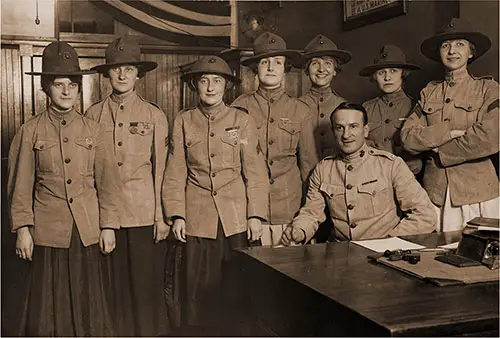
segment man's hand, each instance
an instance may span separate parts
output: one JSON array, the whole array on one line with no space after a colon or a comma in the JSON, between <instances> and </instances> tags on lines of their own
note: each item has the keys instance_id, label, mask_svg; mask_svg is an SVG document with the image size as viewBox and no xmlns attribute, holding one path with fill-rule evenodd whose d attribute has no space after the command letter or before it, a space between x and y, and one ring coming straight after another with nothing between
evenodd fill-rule
<instances>
[{"instance_id":1,"label":"man's hand","mask_svg":"<svg viewBox=\"0 0 500 338\"><path fill-rule=\"evenodd\" d=\"M20 258L25 260L32 261L33 249L33 240L28 226L17 229L16 251L16 255Z\"/></svg>"},{"instance_id":2,"label":"man's hand","mask_svg":"<svg viewBox=\"0 0 500 338\"><path fill-rule=\"evenodd\" d=\"M261 222L261 220L257 218L251 218L247 220L247 239L251 241L256 241L260 239L262 235L263 230Z\"/></svg>"},{"instance_id":3,"label":"man's hand","mask_svg":"<svg viewBox=\"0 0 500 338\"><path fill-rule=\"evenodd\" d=\"M163 240L167 238L168 234L169 234L170 228L167 224L162 221L160 221L154 223L154 231L153 238L155 241L155 243L158 243Z\"/></svg>"},{"instance_id":4,"label":"man's hand","mask_svg":"<svg viewBox=\"0 0 500 338\"><path fill-rule=\"evenodd\" d=\"M182 242L186 243L186 237L185 233L186 229L185 221L184 219L176 218L173 224L172 230L176 239Z\"/></svg>"},{"instance_id":5,"label":"man's hand","mask_svg":"<svg viewBox=\"0 0 500 338\"><path fill-rule=\"evenodd\" d=\"M291 225L287 227L283 233L281 240L282 242L285 246L289 246L293 243L300 243L305 240L306 236L305 237L305 232L301 229L294 228L293 225Z\"/></svg>"},{"instance_id":6,"label":"man's hand","mask_svg":"<svg viewBox=\"0 0 500 338\"><path fill-rule=\"evenodd\" d=\"M115 233L114 229L105 229L101 230L99 241L99 245L100 249L103 254L108 254L112 252L115 249L116 245Z\"/></svg>"},{"instance_id":7,"label":"man's hand","mask_svg":"<svg viewBox=\"0 0 500 338\"><path fill-rule=\"evenodd\" d=\"M456 138L460 137L464 135L466 131L464 130L451 130L450 133L452 138Z\"/></svg>"}]
</instances>

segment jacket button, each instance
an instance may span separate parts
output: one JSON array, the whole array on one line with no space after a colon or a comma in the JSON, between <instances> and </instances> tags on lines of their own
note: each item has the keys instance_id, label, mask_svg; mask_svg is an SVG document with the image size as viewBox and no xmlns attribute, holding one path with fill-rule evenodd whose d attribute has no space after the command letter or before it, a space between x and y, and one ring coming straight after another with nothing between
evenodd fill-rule
<instances>
[{"instance_id":1,"label":"jacket button","mask_svg":"<svg viewBox=\"0 0 500 338\"><path fill-rule=\"evenodd\" d=\"M66 137L64 137L63 140L64 143L66 143L70 140Z\"/></svg>"},{"instance_id":2,"label":"jacket button","mask_svg":"<svg viewBox=\"0 0 500 338\"><path fill-rule=\"evenodd\" d=\"M63 161L66 163L70 163L71 161L71 159L69 158L67 158Z\"/></svg>"},{"instance_id":3,"label":"jacket button","mask_svg":"<svg viewBox=\"0 0 500 338\"><path fill-rule=\"evenodd\" d=\"M393 107L393 103L391 101L388 106L391 107Z\"/></svg>"},{"instance_id":4,"label":"jacket button","mask_svg":"<svg viewBox=\"0 0 500 338\"><path fill-rule=\"evenodd\" d=\"M365 151L363 150L361 150L360 153L360 157L363 157L365 155Z\"/></svg>"},{"instance_id":5,"label":"jacket button","mask_svg":"<svg viewBox=\"0 0 500 338\"><path fill-rule=\"evenodd\" d=\"M324 100L323 96L322 98L321 96L319 99L320 102L323 102Z\"/></svg>"},{"instance_id":6,"label":"jacket button","mask_svg":"<svg viewBox=\"0 0 500 338\"><path fill-rule=\"evenodd\" d=\"M270 118L269 122L272 123L274 122L274 119L272 118Z\"/></svg>"},{"instance_id":7,"label":"jacket button","mask_svg":"<svg viewBox=\"0 0 500 338\"><path fill-rule=\"evenodd\" d=\"M216 176L216 173L212 173L211 176L214 177Z\"/></svg>"},{"instance_id":8,"label":"jacket button","mask_svg":"<svg viewBox=\"0 0 500 338\"><path fill-rule=\"evenodd\" d=\"M350 223L350 227L354 229L355 227L356 229L357 225L356 223L352 223L351 225Z\"/></svg>"},{"instance_id":9,"label":"jacket button","mask_svg":"<svg viewBox=\"0 0 500 338\"><path fill-rule=\"evenodd\" d=\"M120 122L118 125L120 127L124 126L122 125L124 124Z\"/></svg>"},{"instance_id":10,"label":"jacket button","mask_svg":"<svg viewBox=\"0 0 500 338\"><path fill-rule=\"evenodd\" d=\"M124 110L124 106L122 105L120 105L120 109L123 110Z\"/></svg>"},{"instance_id":11,"label":"jacket button","mask_svg":"<svg viewBox=\"0 0 500 338\"><path fill-rule=\"evenodd\" d=\"M429 107L427 110L429 111L427 112L431 112L432 110L433 109Z\"/></svg>"},{"instance_id":12,"label":"jacket button","mask_svg":"<svg viewBox=\"0 0 500 338\"><path fill-rule=\"evenodd\" d=\"M215 119L214 115L213 117L212 115L210 118L211 121L214 121Z\"/></svg>"},{"instance_id":13,"label":"jacket button","mask_svg":"<svg viewBox=\"0 0 500 338\"><path fill-rule=\"evenodd\" d=\"M274 101L274 99L272 98L268 101L271 103L275 102Z\"/></svg>"},{"instance_id":14,"label":"jacket button","mask_svg":"<svg viewBox=\"0 0 500 338\"><path fill-rule=\"evenodd\" d=\"M348 171L352 171L353 170L353 166L352 165L348 165L347 169Z\"/></svg>"},{"instance_id":15,"label":"jacket button","mask_svg":"<svg viewBox=\"0 0 500 338\"><path fill-rule=\"evenodd\" d=\"M214 195L212 196L214 196L218 195L217 194L216 190L215 192L214 190L212 194Z\"/></svg>"},{"instance_id":16,"label":"jacket button","mask_svg":"<svg viewBox=\"0 0 500 338\"><path fill-rule=\"evenodd\" d=\"M472 110L472 106L468 106L468 110Z\"/></svg>"},{"instance_id":17,"label":"jacket button","mask_svg":"<svg viewBox=\"0 0 500 338\"><path fill-rule=\"evenodd\" d=\"M66 125L66 120L62 120L61 123L62 125Z\"/></svg>"},{"instance_id":18,"label":"jacket button","mask_svg":"<svg viewBox=\"0 0 500 338\"><path fill-rule=\"evenodd\" d=\"M320 132L320 136L324 136L324 132Z\"/></svg>"},{"instance_id":19,"label":"jacket button","mask_svg":"<svg viewBox=\"0 0 500 338\"><path fill-rule=\"evenodd\" d=\"M188 146L190 146L191 145L191 141L189 141L185 144Z\"/></svg>"},{"instance_id":20,"label":"jacket button","mask_svg":"<svg viewBox=\"0 0 500 338\"><path fill-rule=\"evenodd\" d=\"M269 163L269 165L273 165L274 161L272 160L270 160Z\"/></svg>"},{"instance_id":21,"label":"jacket button","mask_svg":"<svg viewBox=\"0 0 500 338\"><path fill-rule=\"evenodd\" d=\"M212 157L215 157L215 155L216 154L212 153L211 152L210 157L214 158Z\"/></svg>"},{"instance_id":22,"label":"jacket button","mask_svg":"<svg viewBox=\"0 0 500 338\"><path fill-rule=\"evenodd\" d=\"M122 166L124 164L121 162L117 162L118 167L119 166Z\"/></svg>"},{"instance_id":23,"label":"jacket button","mask_svg":"<svg viewBox=\"0 0 500 338\"><path fill-rule=\"evenodd\" d=\"M444 121L446 122L451 120L449 118L445 118Z\"/></svg>"},{"instance_id":24,"label":"jacket button","mask_svg":"<svg viewBox=\"0 0 500 338\"><path fill-rule=\"evenodd\" d=\"M354 205L350 204L346 207L350 210L353 210L354 209Z\"/></svg>"},{"instance_id":25,"label":"jacket button","mask_svg":"<svg viewBox=\"0 0 500 338\"><path fill-rule=\"evenodd\" d=\"M390 119L386 119L385 122L387 124L391 122L391 120Z\"/></svg>"},{"instance_id":26,"label":"jacket button","mask_svg":"<svg viewBox=\"0 0 500 338\"><path fill-rule=\"evenodd\" d=\"M73 198L70 198L69 201L69 203L73 203Z\"/></svg>"},{"instance_id":27,"label":"jacket button","mask_svg":"<svg viewBox=\"0 0 500 338\"><path fill-rule=\"evenodd\" d=\"M349 190L350 190L354 187L350 184L347 184L346 188Z\"/></svg>"},{"instance_id":28,"label":"jacket button","mask_svg":"<svg viewBox=\"0 0 500 338\"><path fill-rule=\"evenodd\" d=\"M67 184L71 184L72 182L71 178L70 180L69 178L66 182Z\"/></svg>"},{"instance_id":29,"label":"jacket button","mask_svg":"<svg viewBox=\"0 0 500 338\"><path fill-rule=\"evenodd\" d=\"M445 102L448 103L451 101L450 98L446 98Z\"/></svg>"},{"instance_id":30,"label":"jacket button","mask_svg":"<svg viewBox=\"0 0 500 338\"><path fill-rule=\"evenodd\" d=\"M92 145L88 145L88 149L92 149L93 146Z\"/></svg>"},{"instance_id":31,"label":"jacket button","mask_svg":"<svg viewBox=\"0 0 500 338\"><path fill-rule=\"evenodd\" d=\"M326 115L324 113L320 113L320 117L322 118Z\"/></svg>"},{"instance_id":32,"label":"jacket button","mask_svg":"<svg viewBox=\"0 0 500 338\"><path fill-rule=\"evenodd\" d=\"M275 142L273 140L269 140L268 144L271 145Z\"/></svg>"},{"instance_id":33,"label":"jacket button","mask_svg":"<svg viewBox=\"0 0 500 338\"><path fill-rule=\"evenodd\" d=\"M455 82L450 82L449 85L450 87L454 87L455 86Z\"/></svg>"},{"instance_id":34,"label":"jacket button","mask_svg":"<svg viewBox=\"0 0 500 338\"><path fill-rule=\"evenodd\" d=\"M391 138L387 137L385 137L384 140L384 142L387 142L391 140Z\"/></svg>"},{"instance_id":35,"label":"jacket button","mask_svg":"<svg viewBox=\"0 0 500 338\"><path fill-rule=\"evenodd\" d=\"M212 132L208 135L210 135L210 137L214 137L215 134Z\"/></svg>"},{"instance_id":36,"label":"jacket button","mask_svg":"<svg viewBox=\"0 0 500 338\"><path fill-rule=\"evenodd\" d=\"M118 146L122 146L122 142L120 140L117 144Z\"/></svg>"},{"instance_id":37,"label":"jacket button","mask_svg":"<svg viewBox=\"0 0 500 338\"><path fill-rule=\"evenodd\" d=\"M271 183L269 184L274 184L274 179L271 178L269 182Z\"/></svg>"}]
</instances>

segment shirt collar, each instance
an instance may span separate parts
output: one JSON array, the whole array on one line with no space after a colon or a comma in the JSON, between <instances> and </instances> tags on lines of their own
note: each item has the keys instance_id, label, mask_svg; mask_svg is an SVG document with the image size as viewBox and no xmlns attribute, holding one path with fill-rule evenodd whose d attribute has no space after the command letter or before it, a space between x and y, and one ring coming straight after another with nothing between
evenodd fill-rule
<instances>
[{"instance_id":1,"label":"shirt collar","mask_svg":"<svg viewBox=\"0 0 500 338\"><path fill-rule=\"evenodd\" d=\"M466 67L464 69L451 72L446 72L445 75L445 80L449 85L463 82L471 76L469 74Z\"/></svg>"},{"instance_id":2,"label":"shirt collar","mask_svg":"<svg viewBox=\"0 0 500 338\"><path fill-rule=\"evenodd\" d=\"M221 115L220 113L224 110L226 106L222 100L220 103L214 106L209 106L211 107L206 106L201 103L198 104L198 108L203 114L206 118L208 118L212 117L217 118Z\"/></svg>"},{"instance_id":3,"label":"shirt collar","mask_svg":"<svg viewBox=\"0 0 500 338\"><path fill-rule=\"evenodd\" d=\"M112 93L110 97L111 97L111 100L119 105L121 104L125 104L130 102L137 97L137 93L135 89L130 92L124 94L120 94Z\"/></svg>"},{"instance_id":4,"label":"shirt collar","mask_svg":"<svg viewBox=\"0 0 500 338\"><path fill-rule=\"evenodd\" d=\"M361 148L356 152L351 154L346 155L341 152L340 153L339 157L342 162L352 164L358 164L364 161L367 157L368 151L368 147L366 143L366 141Z\"/></svg>"},{"instance_id":5,"label":"shirt collar","mask_svg":"<svg viewBox=\"0 0 500 338\"><path fill-rule=\"evenodd\" d=\"M395 101L400 100L406 98L406 93L401 89L397 91L389 94L385 94L381 96L382 101L387 104L391 102L391 101Z\"/></svg>"},{"instance_id":6,"label":"shirt collar","mask_svg":"<svg viewBox=\"0 0 500 338\"><path fill-rule=\"evenodd\" d=\"M69 111L63 112L52 106L49 106L48 111L49 115L48 113L49 119L54 123L60 124L64 119L65 123L63 124L68 124L76 117L78 113L73 105L73 108Z\"/></svg>"},{"instance_id":7,"label":"shirt collar","mask_svg":"<svg viewBox=\"0 0 500 338\"><path fill-rule=\"evenodd\" d=\"M333 94L330 86L324 87L320 87L312 86L310 90L311 94L316 97L330 95L328 94Z\"/></svg>"},{"instance_id":8,"label":"shirt collar","mask_svg":"<svg viewBox=\"0 0 500 338\"><path fill-rule=\"evenodd\" d=\"M278 88L272 89L268 89L264 88L260 85L256 92L266 100L268 101L272 99L275 101L281 97L285 92L283 86L279 86Z\"/></svg>"}]
</instances>

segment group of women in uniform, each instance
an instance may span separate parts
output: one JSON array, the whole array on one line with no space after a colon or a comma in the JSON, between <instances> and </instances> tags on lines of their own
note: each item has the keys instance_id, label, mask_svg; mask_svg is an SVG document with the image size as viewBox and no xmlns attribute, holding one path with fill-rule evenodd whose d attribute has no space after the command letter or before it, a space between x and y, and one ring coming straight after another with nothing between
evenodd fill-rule
<instances>
[{"instance_id":1,"label":"group of women in uniform","mask_svg":"<svg viewBox=\"0 0 500 338\"><path fill-rule=\"evenodd\" d=\"M116 39L105 49L106 63L93 69L109 79L114 92L81 115L75 106L82 88L82 75L89 73L80 69L76 52L68 43L54 42L44 49L41 74L42 88L51 101L47 110L26 122L13 139L9 156L9 197L13 232L17 233L16 251L19 257L31 261L30 278L27 282L20 335L112 335L155 336L169 333L167 309L162 294L165 259L165 240L169 232L186 247L183 257L182 322L186 334L213 335L227 311L222 283L234 249L246 247L257 240L262 245L279 246L282 236L303 203L309 174L321 157L338 155L329 120L331 113L344 99L331 90L331 81L352 56L323 35L316 36L301 53L288 49L282 37L266 31L254 41L254 55L240 61L254 71L259 81L258 91L241 95L229 106L222 100L226 89L240 82L223 59L214 55L200 57L182 77L199 96L198 106L177 113L170 136L166 115L154 104L141 98L135 91L135 82L158 65L140 59L139 45L127 37ZM498 217L498 178L489 156L498 152L498 84L490 78L476 78L469 74L466 67L489 49L491 42L484 34L474 31L461 20L454 19L442 30L422 43L422 53L445 66L445 81L431 82L422 90L419 102L408 97L402 89L407 73L421 67L407 62L404 54L397 46L383 45L373 63L361 69L360 75L370 78L382 92L380 96L364 103L369 116L369 145L401 156L416 175L423 171L423 184L441 218L437 232L457 229L474 216ZM302 66L311 80L312 88L298 100L284 92L283 77L292 66Z\"/></svg>"}]
</instances>

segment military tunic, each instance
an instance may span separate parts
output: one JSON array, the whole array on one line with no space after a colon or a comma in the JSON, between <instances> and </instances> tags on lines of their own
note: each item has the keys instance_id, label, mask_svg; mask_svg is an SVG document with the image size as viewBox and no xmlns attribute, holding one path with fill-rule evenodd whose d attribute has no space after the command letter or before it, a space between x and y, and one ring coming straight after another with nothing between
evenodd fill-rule
<instances>
[{"instance_id":1,"label":"military tunic","mask_svg":"<svg viewBox=\"0 0 500 338\"><path fill-rule=\"evenodd\" d=\"M233 106L245 108L256 123L259 142L264 155L270 184L269 209L265 218L272 224L280 225L290 223L301 205L303 189L302 185L307 179L318 159L314 140L312 115L307 105L287 95L282 87L271 91L260 87L255 93L241 95L233 102Z\"/></svg>"},{"instance_id":2,"label":"military tunic","mask_svg":"<svg viewBox=\"0 0 500 338\"><path fill-rule=\"evenodd\" d=\"M306 235L306 242L312 238L319 224L326 220L324 210L326 204L329 210L336 231L335 235L338 240L355 240L415 234L432 232L436 221L435 211L425 191L419 184L402 159L390 153L372 148L365 145L357 152L350 155L336 158L328 157L321 161L315 168L311 176L306 202L293 222L293 227L304 231ZM398 203L401 210L406 211L408 215L402 219L398 216Z\"/></svg>"},{"instance_id":3,"label":"military tunic","mask_svg":"<svg viewBox=\"0 0 500 338\"><path fill-rule=\"evenodd\" d=\"M338 151L333 134L330 119L331 114L339 104L347 101L335 93L330 87L326 88L318 88L313 86L308 92L299 98L299 100L305 103L309 108L313 116L313 124L315 141L319 159L323 159L327 156L336 156Z\"/></svg>"},{"instance_id":4,"label":"military tunic","mask_svg":"<svg viewBox=\"0 0 500 338\"><path fill-rule=\"evenodd\" d=\"M397 92L380 96L365 102L363 105L367 112L370 130L367 139L367 144L375 148L387 151L403 158L414 174L418 174L422 168L422 161L419 156L408 153L402 146L400 134L401 127L416 103L407 96L402 89Z\"/></svg>"}]
</instances>

